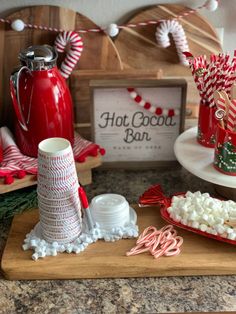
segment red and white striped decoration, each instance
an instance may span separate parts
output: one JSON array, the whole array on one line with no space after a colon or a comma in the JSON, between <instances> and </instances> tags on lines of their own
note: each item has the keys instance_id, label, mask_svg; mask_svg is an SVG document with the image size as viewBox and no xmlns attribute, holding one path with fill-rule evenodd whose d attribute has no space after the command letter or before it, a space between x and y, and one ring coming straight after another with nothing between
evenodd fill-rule
<instances>
[{"instance_id":1,"label":"red and white striped decoration","mask_svg":"<svg viewBox=\"0 0 236 314\"><path fill-rule=\"evenodd\" d=\"M13 139L13 136L10 131L7 127L0 127L0 135L2 146L3 155L3 159L0 166L0 177L5 177L5 184L11 184L14 180L13 176L19 178L23 178L26 173L33 174L37 174L37 159L26 156L24 156L16 145Z\"/></svg>"},{"instance_id":2,"label":"red and white striped decoration","mask_svg":"<svg viewBox=\"0 0 236 314\"><path fill-rule=\"evenodd\" d=\"M169 34L172 34L173 39L175 43L176 48L180 61L180 63L186 66L188 66L188 61L186 57L183 53L184 52L189 52L189 48L185 32L181 24L176 20L168 20L161 22L156 31L156 39L158 43L161 47L165 48L169 47L171 43L170 44Z\"/></svg>"},{"instance_id":3,"label":"red and white striped decoration","mask_svg":"<svg viewBox=\"0 0 236 314\"><path fill-rule=\"evenodd\" d=\"M177 116L181 113L180 112L178 109L170 109L164 108L154 105L149 102L145 100L136 92L134 88L127 88L131 98L139 105L145 109L153 114L159 115L170 116L168 117Z\"/></svg>"},{"instance_id":4,"label":"red and white striped decoration","mask_svg":"<svg viewBox=\"0 0 236 314\"><path fill-rule=\"evenodd\" d=\"M229 94L232 85L236 78L236 50L234 56L230 63L230 55L227 53L220 53L217 55L211 54L209 62L204 54L196 57L195 57L189 52L184 53L188 60L192 73L193 77L202 100L207 106L212 107L215 105L214 96L214 91L220 91L224 90Z\"/></svg>"},{"instance_id":5,"label":"red and white striped decoration","mask_svg":"<svg viewBox=\"0 0 236 314\"><path fill-rule=\"evenodd\" d=\"M37 191L40 220L40 225L43 238L49 243L57 242L60 243L68 243L72 241L80 235L82 229L81 208L78 192L79 185L72 148L68 141L62 138L50 138L43 141L39 144L38 163L38 170ZM52 147L52 151L48 154L47 147ZM53 150L54 147L59 147L61 142L63 149L56 148ZM65 216L69 213L69 216Z\"/></svg>"},{"instance_id":6,"label":"red and white striped decoration","mask_svg":"<svg viewBox=\"0 0 236 314\"><path fill-rule=\"evenodd\" d=\"M83 43L81 37L76 32L72 31L65 31L67 32L60 33L56 38L55 43L55 47L58 52L64 52L65 48L69 45L70 45L70 49L67 51L65 59L62 63L60 72L65 79L67 79L70 75L80 58L83 50Z\"/></svg>"},{"instance_id":7,"label":"red and white striped decoration","mask_svg":"<svg viewBox=\"0 0 236 314\"><path fill-rule=\"evenodd\" d=\"M23 178L26 173L31 174L37 174L37 168L38 166L37 159L23 155L17 146L13 138L13 136L7 127L0 127L0 141L1 139L3 157L0 166L0 177L5 178L5 183L10 184L14 182L13 176L19 178ZM97 156L100 152L101 156L105 154L105 150L98 145L83 138L78 134L76 134L74 142L73 151L75 161L80 162L84 162L88 156Z\"/></svg>"},{"instance_id":8,"label":"red and white striped decoration","mask_svg":"<svg viewBox=\"0 0 236 314\"><path fill-rule=\"evenodd\" d=\"M236 125L236 99L232 99L228 110L227 123L227 129L232 132L233 132Z\"/></svg>"}]
</instances>

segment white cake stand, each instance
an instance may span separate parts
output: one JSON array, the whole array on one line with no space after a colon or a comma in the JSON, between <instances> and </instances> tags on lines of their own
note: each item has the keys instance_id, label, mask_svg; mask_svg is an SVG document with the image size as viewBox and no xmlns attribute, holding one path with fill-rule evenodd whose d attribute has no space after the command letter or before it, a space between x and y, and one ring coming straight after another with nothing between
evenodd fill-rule
<instances>
[{"instance_id":1,"label":"white cake stand","mask_svg":"<svg viewBox=\"0 0 236 314\"><path fill-rule=\"evenodd\" d=\"M236 176L229 176L219 172L213 167L214 153L214 149L205 147L199 144L196 139L197 135L197 127L193 128L189 129L180 135L177 139L174 146L174 151L177 159L182 166L190 172L196 176L209 182L215 184L215 188L217 192L223 196L231 199L236 200Z\"/></svg>"}]
</instances>

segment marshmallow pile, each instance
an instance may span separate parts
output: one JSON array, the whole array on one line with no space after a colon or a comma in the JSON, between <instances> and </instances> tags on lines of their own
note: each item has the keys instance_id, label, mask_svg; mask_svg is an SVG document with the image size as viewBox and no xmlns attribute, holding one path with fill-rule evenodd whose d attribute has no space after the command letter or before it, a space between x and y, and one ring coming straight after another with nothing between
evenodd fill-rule
<instances>
[{"instance_id":1,"label":"marshmallow pile","mask_svg":"<svg viewBox=\"0 0 236 314\"><path fill-rule=\"evenodd\" d=\"M76 239L72 242L65 244L61 244L55 241L50 243L38 236L34 229L30 233L26 235L26 237L22 246L23 250L27 250L30 249L34 250L32 257L33 260L38 260L38 258L43 258L47 256L57 256L58 253L62 253L64 252L71 253L73 252L77 254L85 250L85 249L89 244L97 241L99 237L99 232L95 227L91 233L92 234L87 234L83 233Z\"/></svg>"},{"instance_id":2,"label":"marshmallow pile","mask_svg":"<svg viewBox=\"0 0 236 314\"><path fill-rule=\"evenodd\" d=\"M236 228L230 225L231 223L236 225L236 203L231 200L227 201L223 201L213 198L207 193L202 194L199 191L194 193L188 191L184 196L173 196L171 206L167 210L173 220L182 224L202 231L211 234L220 236L232 240L236 240Z\"/></svg>"},{"instance_id":3,"label":"marshmallow pile","mask_svg":"<svg viewBox=\"0 0 236 314\"><path fill-rule=\"evenodd\" d=\"M88 245L95 242L99 239L103 239L107 242L113 242L119 240L123 238L132 238L138 236L138 226L133 223L128 223L123 227L116 227L109 230L101 229L98 223L95 223L94 227L90 230L87 230L86 223L86 219L85 219L82 226L83 231L81 235L76 239L72 242L65 244L61 244L55 241L55 242L50 243L44 240L42 237L39 224L29 233L27 234L22 246L23 250L27 250L32 249L34 252L32 256L32 260L38 260L39 258L43 258L47 256L57 256L58 253L75 253L77 254L85 250Z\"/></svg>"}]
</instances>

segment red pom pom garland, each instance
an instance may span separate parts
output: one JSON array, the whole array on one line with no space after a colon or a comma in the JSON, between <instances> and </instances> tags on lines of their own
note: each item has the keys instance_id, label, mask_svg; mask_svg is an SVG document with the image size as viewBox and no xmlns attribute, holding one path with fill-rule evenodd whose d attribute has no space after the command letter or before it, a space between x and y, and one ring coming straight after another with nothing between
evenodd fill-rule
<instances>
[{"instance_id":1,"label":"red pom pom garland","mask_svg":"<svg viewBox=\"0 0 236 314\"><path fill-rule=\"evenodd\" d=\"M16 175L18 179L22 179L23 178L26 176L26 172L23 170L19 170Z\"/></svg>"},{"instance_id":2,"label":"red pom pom garland","mask_svg":"<svg viewBox=\"0 0 236 314\"><path fill-rule=\"evenodd\" d=\"M12 175L7 175L4 180L4 184L10 185L11 184L14 182L14 179Z\"/></svg>"},{"instance_id":3,"label":"red pom pom garland","mask_svg":"<svg viewBox=\"0 0 236 314\"><path fill-rule=\"evenodd\" d=\"M178 116L180 113L181 112L177 109L170 108L170 109L159 107L158 107L143 99L141 95L138 94L135 90L136 89L129 87L131 88L127 88L127 90L129 93L131 98L139 105L150 112L157 115L162 115L171 117L176 116Z\"/></svg>"}]
</instances>

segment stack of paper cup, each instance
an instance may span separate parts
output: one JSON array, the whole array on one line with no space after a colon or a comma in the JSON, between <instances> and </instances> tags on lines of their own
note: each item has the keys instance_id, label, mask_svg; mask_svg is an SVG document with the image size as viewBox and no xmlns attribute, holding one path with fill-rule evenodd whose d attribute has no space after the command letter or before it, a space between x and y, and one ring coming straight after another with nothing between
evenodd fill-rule
<instances>
[{"instance_id":1,"label":"stack of paper cup","mask_svg":"<svg viewBox=\"0 0 236 314\"><path fill-rule=\"evenodd\" d=\"M62 138L49 138L39 143L38 158L38 184L37 189L41 232L44 239L48 242L68 243L72 241L80 235L82 226L81 213L81 206L78 194L78 187L79 187L72 149L69 141Z\"/></svg>"}]
</instances>

